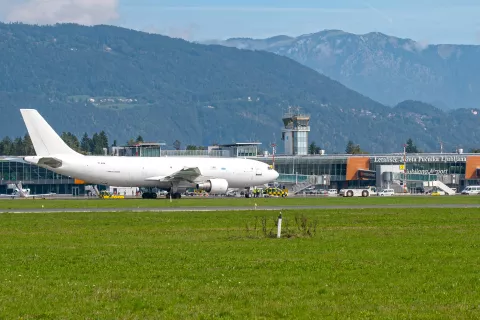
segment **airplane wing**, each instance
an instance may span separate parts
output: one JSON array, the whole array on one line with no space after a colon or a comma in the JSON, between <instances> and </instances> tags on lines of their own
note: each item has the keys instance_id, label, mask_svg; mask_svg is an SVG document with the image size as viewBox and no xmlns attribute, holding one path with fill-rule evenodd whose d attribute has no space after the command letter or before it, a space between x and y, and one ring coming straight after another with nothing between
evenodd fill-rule
<instances>
[{"instance_id":1,"label":"airplane wing","mask_svg":"<svg viewBox=\"0 0 480 320\"><path fill-rule=\"evenodd\" d=\"M14 199L13 198L19 197L19 195L17 194L0 194L0 199L10 198Z\"/></svg>"},{"instance_id":2,"label":"airplane wing","mask_svg":"<svg viewBox=\"0 0 480 320\"><path fill-rule=\"evenodd\" d=\"M186 167L182 169L173 173L173 174L166 176L162 176L152 177L145 179L148 181L160 181L164 182L171 181L187 181L191 183L192 183L196 180L195 179L202 175L198 167Z\"/></svg>"},{"instance_id":3,"label":"airplane wing","mask_svg":"<svg viewBox=\"0 0 480 320\"><path fill-rule=\"evenodd\" d=\"M44 197L56 195L56 193L49 193L47 194L30 194L24 196L27 198Z\"/></svg>"}]
</instances>

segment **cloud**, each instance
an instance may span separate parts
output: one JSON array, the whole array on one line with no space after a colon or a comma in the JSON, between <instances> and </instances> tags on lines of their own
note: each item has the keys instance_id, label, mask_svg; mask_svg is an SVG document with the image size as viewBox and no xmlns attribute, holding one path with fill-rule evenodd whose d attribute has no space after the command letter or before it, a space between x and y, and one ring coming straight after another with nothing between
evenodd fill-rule
<instances>
[{"instance_id":1,"label":"cloud","mask_svg":"<svg viewBox=\"0 0 480 320\"><path fill-rule=\"evenodd\" d=\"M413 41L407 41L403 46L404 49L409 51L414 52L415 51L420 52L426 49L429 45L428 41L424 40L420 41L415 41L411 40Z\"/></svg>"},{"instance_id":2,"label":"cloud","mask_svg":"<svg viewBox=\"0 0 480 320\"><path fill-rule=\"evenodd\" d=\"M6 12L5 19L9 22L19 22L41 24L64 23L69 22L90 25L105 23L119 19L118 8L120 0L27 0L23 1L15 0L0 0L0 10Z\"/></svg>"}]
</instances>

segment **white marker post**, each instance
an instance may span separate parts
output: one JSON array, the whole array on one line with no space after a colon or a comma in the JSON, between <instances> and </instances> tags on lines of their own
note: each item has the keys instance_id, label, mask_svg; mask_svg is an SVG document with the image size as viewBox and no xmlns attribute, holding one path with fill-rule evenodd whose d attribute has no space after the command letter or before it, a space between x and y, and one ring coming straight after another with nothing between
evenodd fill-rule
<instances>
[{"instance_id":1,"label":"white marker post","mask_svg":"<svg viewBox=\"0 0 480 320\"><path fill-rule=\"evenodd\" d=\"M280 238L281 236L281 230L282 218L282 214L280 211L280 214L278 218L278 223L277 234L277 238Z\"/></svg>"}]
</instances>

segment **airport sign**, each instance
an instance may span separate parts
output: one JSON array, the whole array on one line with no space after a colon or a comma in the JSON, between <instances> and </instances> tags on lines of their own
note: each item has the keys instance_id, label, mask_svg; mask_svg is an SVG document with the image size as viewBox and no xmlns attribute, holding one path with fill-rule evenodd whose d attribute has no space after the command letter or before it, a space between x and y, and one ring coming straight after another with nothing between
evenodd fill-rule
<instances>
[{"instance_id":1,"label":"airport sign","mask_svg":"<svg viewBox=\"0 0 480 320\"><path fill-rule=\"evenodd\" d=\"M403 163L405 162L410 163L433 163L462 162L466 162L467 158L466 156L449 155L441 156L430 156L432 155L424 156L420 156L414 155L416 156L406 156L406 160L403 156L377 156L373 157L373 163Z\"/></svg>"}]
</instances>

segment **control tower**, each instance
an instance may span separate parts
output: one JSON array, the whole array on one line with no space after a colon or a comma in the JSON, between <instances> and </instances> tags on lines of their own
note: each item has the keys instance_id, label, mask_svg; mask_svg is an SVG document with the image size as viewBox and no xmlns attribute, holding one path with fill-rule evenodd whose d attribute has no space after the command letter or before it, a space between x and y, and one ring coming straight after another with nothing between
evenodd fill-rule
<instances>
[{"instance_id":1,"label":"control tower","mask_svg":"<svg viewBox=\"0 0 480 320\"><path fill-rule=\"evenodd\" d=\"M286 155L308 155L308 133L310 130L309 122L310 118L310 115L300 113L300 107L289 107L287 112L283 115L282 119L284 124L284 128L282 130L282 139L284 142L284 150Z\"/></svg>"}]
</instances>

